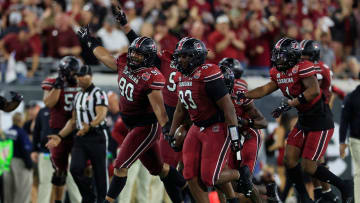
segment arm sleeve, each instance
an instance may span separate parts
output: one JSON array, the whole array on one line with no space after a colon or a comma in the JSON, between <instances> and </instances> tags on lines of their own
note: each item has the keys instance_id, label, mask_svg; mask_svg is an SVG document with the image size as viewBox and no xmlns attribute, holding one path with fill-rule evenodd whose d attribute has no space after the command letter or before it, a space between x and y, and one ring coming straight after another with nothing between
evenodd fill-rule
<instances>
[{"instance_id":1,"label":"arm sleeve","mask_svg":"<svg viewBox=\"0 0 360 203\"><path fill-rule=\"evenodd\" d=\"M339 139L340 143L345 143L346 138L347 134L348 126L349 126L349 122L351 115L351 100L350 96L352 95L350 95L346 97L342 107L341 117L339 133L340 134Z\"/></svg>"},{"instance_id":2,"label":"arm sleeve","mask_svg":"<svg viewBox=\"0 0 360 203\"><path fill-rule=\"evenodd\" d=\"M138 37L139 37L132 29L130 32L126 34L126 35L128 39L130 44Z\"/></svg>"},{"instance_id":3,"label":"arm sleeve","mask_svg":"<svg viewBox=\"0 0 360 203\"><path fill-rule=\"evenodd\" d=\"M108 106L108 99L106 93L103 91L96 91L95 94L96 106Z\"/></svg>"},{"instance_id":4,"label":"arm sleeve","mask_svg":"<svg viewBox=\"0 0 360 203\"><path fill-rule=\"evenodd\" d=\"M216 102L217 101L227 94L228 94L228 91L226 86L225 85L223 78L218 78L218 79L210 81L205 84L205 89L207 94L212 100Z\"/></svg>"}]
</instances>

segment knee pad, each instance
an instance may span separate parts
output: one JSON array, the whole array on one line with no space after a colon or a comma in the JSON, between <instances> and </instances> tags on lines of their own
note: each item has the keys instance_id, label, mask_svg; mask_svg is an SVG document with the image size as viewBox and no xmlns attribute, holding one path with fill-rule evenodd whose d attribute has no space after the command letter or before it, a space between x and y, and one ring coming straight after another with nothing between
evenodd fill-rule
<instances>
[{"instance_id":1,"label":"knee pad","mask_svg":"<svg viewBox=\"0 0 360 203\"><path fill-rule=\"evenodd\" d=\"M55 171L52 176L52 178L51 183L56 186L64 186L66 182L67 172L59 172Z\"/></svg>"}]
</instances>

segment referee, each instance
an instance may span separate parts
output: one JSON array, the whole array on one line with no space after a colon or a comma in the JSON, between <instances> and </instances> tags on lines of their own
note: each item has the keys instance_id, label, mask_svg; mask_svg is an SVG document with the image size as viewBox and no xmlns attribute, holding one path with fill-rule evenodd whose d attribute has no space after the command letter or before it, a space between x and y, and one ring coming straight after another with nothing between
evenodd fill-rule
<instances>
[{"instance_id":1,"label":"referee","mask_svg":"<svg viewBox=\"0 0 360 203\"><path fill-rule=\"evenodd\" d=\"M68 121L63 129L56 135L50 135L49 138L50 139L46 145L49 148L55 147L61 142L63 138L70 134L76 128L78 131L74 140L74 145L72 151L72 158L70 167L70 171L78 187L83 199L82 202L91 203L102 203L105 199L108 186L107 161L106 157L107 145L107 129L105 119L108 108L108 101L106 93L95 86L92 82L92 72L90 67L85 65L81 67L76 75L77 82L82 91L77 93L74 100L74 108L72 118ZM84 173L88 160L90 160L94 173L95 181L95 185L93 185L92 178L84 175ZM97 192L97 196L94 192L94 186L95 186Z\"/></svg>"}]
</instances>

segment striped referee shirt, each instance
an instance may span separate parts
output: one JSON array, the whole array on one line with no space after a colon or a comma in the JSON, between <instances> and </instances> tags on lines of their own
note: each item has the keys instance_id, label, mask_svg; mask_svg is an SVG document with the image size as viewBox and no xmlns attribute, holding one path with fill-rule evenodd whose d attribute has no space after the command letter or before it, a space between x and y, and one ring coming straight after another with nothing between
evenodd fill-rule
<instances>
[{"instance_id":1,"label":"striped referee shirt","mask_svg":"<svg viewBox=\"0 0 360 203\"><path fill-rule=\"evenodd\" d=\"M95 111L96 106L108 106L108 99L106 93L99 88L94 86L94 84L92 84L84 91L78 92L75 97L74 101L74 105L76 112L76 125L77 129L81 129L83 127L81 123L86 123L90 125L91 122L95 119L96 115L96 109ZM105 119L98 125L103 127L106 123Z\"/></svg>"}]
</instances>

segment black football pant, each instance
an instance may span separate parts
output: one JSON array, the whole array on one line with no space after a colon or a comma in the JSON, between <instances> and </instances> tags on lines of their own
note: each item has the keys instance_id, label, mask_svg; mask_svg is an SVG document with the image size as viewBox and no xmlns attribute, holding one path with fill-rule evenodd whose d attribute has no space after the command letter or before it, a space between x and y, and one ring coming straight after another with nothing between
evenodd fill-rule
<instances>
[{"instance_id":1,"label":"black football pant","mask_svg":"<svg viewBox=\"0 0 360 203\"><path fill-rule=\"evenodd\" d=\"M75 136L74 145L72 151L72 156L70 170L75 182L78 187L83 199L82 202L85 203L102 203L105 199L106 194L108 186L107 158L107 141L108 134L106 129L102 129L93 129L84 136ZM93 176L90 175L86 172L88 167L91 167Z\"/></svg>"}]
</instances>

